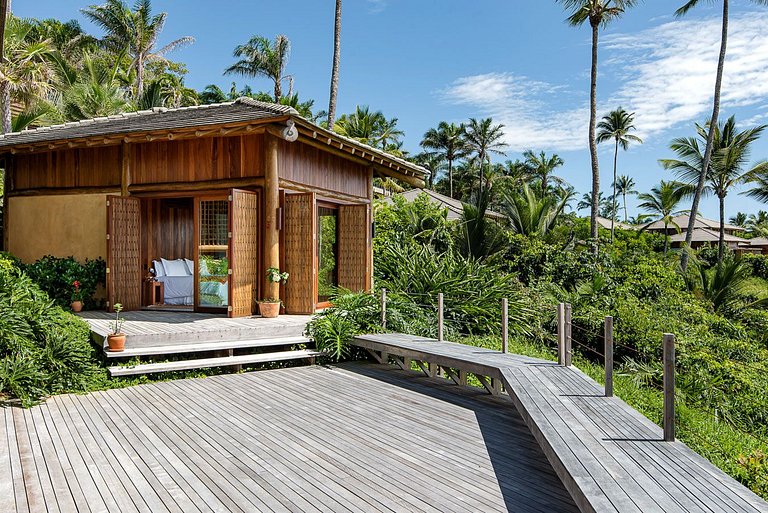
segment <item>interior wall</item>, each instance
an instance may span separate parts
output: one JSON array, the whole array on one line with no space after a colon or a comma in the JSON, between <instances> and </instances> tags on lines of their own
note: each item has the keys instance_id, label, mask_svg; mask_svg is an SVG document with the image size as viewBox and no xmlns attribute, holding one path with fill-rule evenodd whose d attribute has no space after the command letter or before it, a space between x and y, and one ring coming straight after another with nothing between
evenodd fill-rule
<instances>
[{"instance_id":1,"label":"interior wall","mask_svg":"<svg viewBox=\"0 0 768 513\"><path fill-rule=\"evenodd\" d=\"M58 257L72 256L81 261L100 257L106 259L106 194L72 194L68 195L11 197L7 198L9 214L8 222L9 251L23 261L29 263L49 254Z\"/></svg>"},{"instance_id":2,"label":"interior wall","mask_svg":"<svg viewBox=\"0 0 768 513\"><path fill-rule=\"evenodd\" d=\"M194 215L193 198L143 198L142 203L142 250L145 270L149 268L151 261L163 258L170 260L184 258L194 260Z\"/></svg>"}]
</instances>

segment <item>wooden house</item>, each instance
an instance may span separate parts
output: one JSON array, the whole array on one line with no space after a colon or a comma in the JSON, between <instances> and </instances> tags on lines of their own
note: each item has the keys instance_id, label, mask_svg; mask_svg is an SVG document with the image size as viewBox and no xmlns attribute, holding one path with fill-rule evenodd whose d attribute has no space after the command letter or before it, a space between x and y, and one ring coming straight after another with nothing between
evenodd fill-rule
<instances>
[{"instance_id":1,"label":"wooden house","mask_svg":"<svg viewBox=\"0 0 768 513\"><path fill-rule=\"evenodd\" d=\"M163 262L180 276L185 268L189 277L164 284L189 290L185 306L196 311L227 313L236 318L257 312L256 299L281 297L286 313L307 314L324 305L334 285L357 291L370 289L372 271L372 184L374 176L389 176L420 187L427 170L308 122L289 107L241 98L233 102L177 109L160 108L0 135L0 157L6 170L4 247L26 263L46 255L103 258L107 261L107 301L110 306L119 301L127 310L139 309L157 300L157 281L148 281L148 273L160 274L154 263ZM265 279L268 268L277 268L291 275L283 287Z\"/></svg>"}]
</instances>

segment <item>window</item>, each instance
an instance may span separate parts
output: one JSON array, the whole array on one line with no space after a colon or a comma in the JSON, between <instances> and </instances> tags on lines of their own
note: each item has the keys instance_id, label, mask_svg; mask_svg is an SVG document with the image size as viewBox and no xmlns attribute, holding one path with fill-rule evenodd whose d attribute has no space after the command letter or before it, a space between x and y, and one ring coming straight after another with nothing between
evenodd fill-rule
<instances>
[{"instance_id":1,"label":"window","mask_svg":"<svg viewBox=\"0 0 768 513\"><path fill-rule=\"evenodd\" d=\"M328 302L338 285L338 250L337 246L338 240L338 211L334 208L319 206L318 211L318 303Z\"/></svg>"}]
</instances>

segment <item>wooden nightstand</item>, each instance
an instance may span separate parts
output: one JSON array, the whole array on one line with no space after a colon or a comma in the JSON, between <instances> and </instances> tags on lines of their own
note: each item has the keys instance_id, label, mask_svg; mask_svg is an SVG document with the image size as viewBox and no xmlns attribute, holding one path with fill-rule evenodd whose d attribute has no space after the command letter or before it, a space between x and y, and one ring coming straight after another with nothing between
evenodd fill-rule
<instances>
[{"instance_id":1,"label":"wooden nightstand","mask_svg":"<svg viewBox=\"0 0 768 513\"><path fill-rule=\"evenodd\" d=\"M164 303L164 283L159 281L147 281L148 299L150 306L163 305Z\"/></svg>"}]
</instances>

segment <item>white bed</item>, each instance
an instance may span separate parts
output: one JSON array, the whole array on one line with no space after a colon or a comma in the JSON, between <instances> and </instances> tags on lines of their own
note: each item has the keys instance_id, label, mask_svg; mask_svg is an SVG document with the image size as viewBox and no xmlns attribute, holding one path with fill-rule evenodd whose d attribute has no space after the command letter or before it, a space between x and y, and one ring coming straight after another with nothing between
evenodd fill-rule
<instances>
[{"instance_id":1,"label":"white bed","mask_svg":"<svg viewBox=\"0 0 768 513\"><path fill-rule=\"evenodd\" d=\"M155 271L155 278L164 284L164 303L170 305L177 305L192 306L194 303L194 278L193 274L194 266L193 262L185 259L167 260L162 258L159 260L153 260L153 267Z\"/></svg>"}]
</instances>

